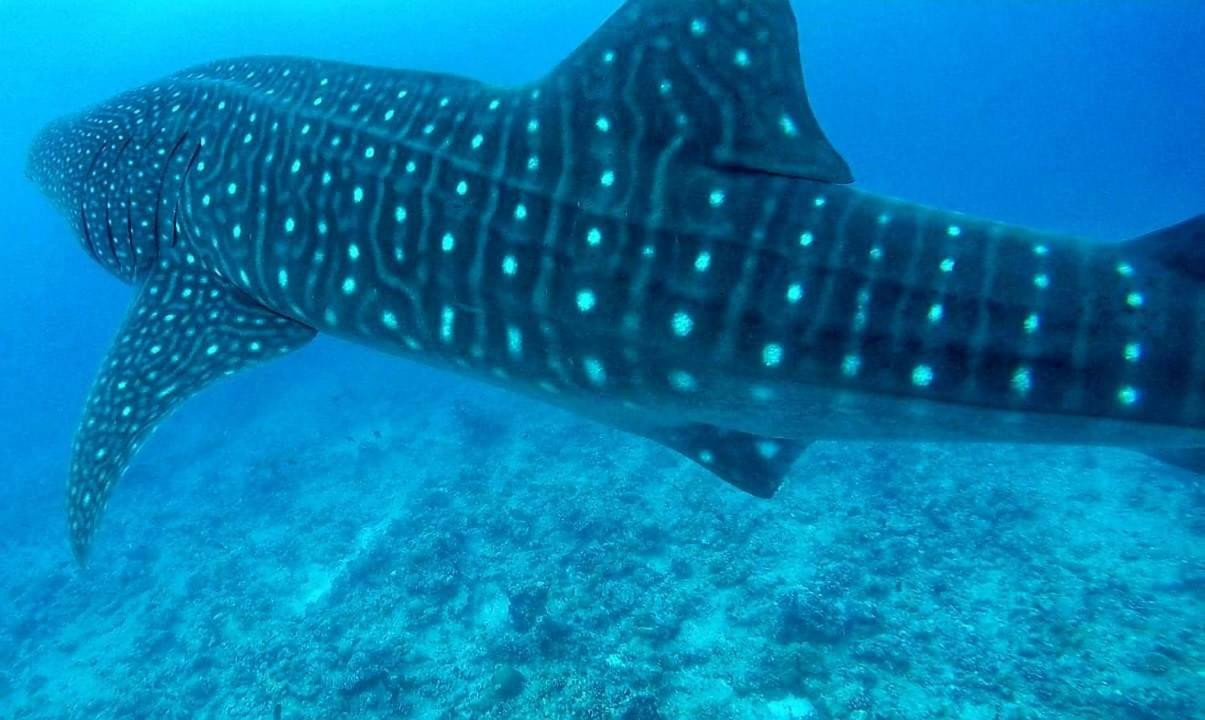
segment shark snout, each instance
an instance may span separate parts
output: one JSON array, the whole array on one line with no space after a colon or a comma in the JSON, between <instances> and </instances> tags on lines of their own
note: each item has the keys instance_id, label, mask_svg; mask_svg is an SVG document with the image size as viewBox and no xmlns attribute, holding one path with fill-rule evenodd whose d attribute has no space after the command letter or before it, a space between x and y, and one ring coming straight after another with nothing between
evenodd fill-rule
<instances>
[{"instance_id":1,"label":"shark snout","mask_svg":"<svg viewBox=\"0 0 1205 720\"><path fill-rule=\"evenodd\" d=\"M38 187L42 187L46 174L45 165L51 140L50 135L51 127L45 127L37 133L27 153L25 167L25 176Z\"/></svg>"},{"instance_id":2,"label":"shark snout","mask_svg":"<svg viewBox=\"0 0 1205 720\"><path fill-rule=\"evenodd\" d=\"M80 199L73 195L87 173L88 158L100 140L95 134L84 131L75 117L69 117L50 123L36 134L28 150L25 165L25 176L57 205L77 203Z\"/></svg>"},{"instance_id":3,"label":"shark snout","mask_svg":"<svg viewBox=\"0 0 1205 720\"><path fill-rule=\"evenodd\" d=\"M41 190L52 198L71 182L72 173L79 174L84 172L73 165L71 154L71 133L68 121L64 119L48 124L36 134L31 144L26 158L25 176ZM74 145L79 146L78 140Z\"/></svg>"}]
</instances>

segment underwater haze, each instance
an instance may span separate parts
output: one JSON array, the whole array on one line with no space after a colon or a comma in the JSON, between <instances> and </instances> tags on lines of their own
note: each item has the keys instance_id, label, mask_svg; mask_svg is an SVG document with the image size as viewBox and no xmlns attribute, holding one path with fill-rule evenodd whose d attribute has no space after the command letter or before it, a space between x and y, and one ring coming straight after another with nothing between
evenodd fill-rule
<instances>
[{"instance_id":1,"label":"underwater haze","mask_svg":"<svg viewBox=\"0 0 1205 720\"><path fill-rule=\"evenodd\" d=\"M30 144L47 123L193 65L264 53L452 73L504 85L534 81L571 53L622 4L620 0L168 1L0 0L0 219L0 308L0 621L0 718L600 718L1040 720L1046 718L1205 718L1205 485L1199 475L1120 448L816 442L798 459L774 499L750 498L662 445L456 375L324 337L291 355L209 387L162 425L115 491L85 567L72 558L64 506L72 439L94 376L136 292L102 269L25 174ZM794 0L809 101L821 126L864 190L1105 243L1131 240L1205 210L1205 7L1197 0L935 1Z\"/></svg>"}]
</instances>

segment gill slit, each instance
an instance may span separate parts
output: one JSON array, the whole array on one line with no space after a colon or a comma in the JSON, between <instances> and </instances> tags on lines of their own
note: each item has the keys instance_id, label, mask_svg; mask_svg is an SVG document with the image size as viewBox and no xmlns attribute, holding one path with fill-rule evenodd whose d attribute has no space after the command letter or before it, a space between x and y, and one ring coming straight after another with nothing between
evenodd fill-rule
<instances>
[{"instance_id":1,"label":"gill slit","mask_svg":"<svg viewBox=\"0 0 1205 720\"><path fill-rule=\"evenodd\" d=\"M159 183L157 187L152 229L155 243L155 258L158 259L162 253L160 218L164 190L171 165L179 149L188 137L188 133L184 132L177 140L165 159Z\"/></svg>"},{"instance_id":2,"label":"gill slit","mask_svg":"<svg viewBox=\"0 0 1205 720\"><path fill-rule=\"evenodd\" d=\"M113 199L110 193L105 196L105 233L110 252L114 259L119 275L124 275L124 269L117 251L117 242L113 231L112 214L112 205ZM115 178L119 171L121 157L134 138L130 137L123 142L113 160L113 175ZM133 266L134 256L132 243L128 249L130 257L131 266ZM110 188L110 192L117 186L113 183Z\"/></svg>"},{"instance_id":3,"label":"gill slit","mask_svg":"<svg viewBox=\"0 0 1205 720\"><path fill-rule=\"evenodd\" d=\"M92 242L88 227L84 205L81 202L80 209L80 220L86 248L90 256L98 263L103 265L95 247Z\"/></svg>"},{"instance_id":4,"label":"gill slit","mask_svg":"<svg viewBox=\"0 0 1205 720\"><path fill-rule=\"evenodd\" d=\"M104 228L110 252L118 266L119 275L121 271L121 265L119 257L117 253L116 243L113 234L111 218L111 202L106 198L104 212Z\"/></svg>"},{"instance_id":5,"label":"gill slit","mask_svg":"<svg viewBox=\"0 0 1205 720\"><path fill-rule=\"evenodd\" d=\"M179 227L177 221L178 214L186 183L190 174L193 170L203 145L201 143L197 143L191 154L185 170L181 177L179 191L177 195L175 206L173 211L171 248L175 248L179 238Z\"/></svg>"},{"instance_id":6,"label":"gill slit","mask_svg":"<svg viewBox=\"0 0 1205 720\"><path fill-rule=\"evenodd\" d=\"M132 217L130 206L133 197L129 192L129 184L127 175L126 187L127 191L126 209L127 223L126 243L131 265L132 279L136 281L136 256L133 241ZM121 159L125 152L133 141L132 135L123 142L114 159L114 176L119 172ZM111 197L107 205L107 223L111 246L115 247L115 240L112 233L111 214Z\"/></svg>"},{"instance_id":7,"label":"gill slit","mask_svg":"<svg viewBox=\"0 0 1205 720\"><path fill-rule=\"evenodd\" d=\"M80 212L81 226L86 246L90 254L99 264L104 265L97 249L92 240L90 231L88 227L86 208L87 184L92 177L96 166L108 146L106 142L93 157L84 176L83 191L80 198Z\"/></svg>"}]
</instances>

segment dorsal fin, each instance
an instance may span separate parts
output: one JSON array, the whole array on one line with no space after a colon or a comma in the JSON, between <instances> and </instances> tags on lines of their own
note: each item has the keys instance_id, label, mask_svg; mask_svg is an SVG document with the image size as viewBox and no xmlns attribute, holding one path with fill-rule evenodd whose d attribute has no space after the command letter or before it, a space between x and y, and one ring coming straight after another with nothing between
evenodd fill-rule
<instances>
[{"instance_id":1,"label":"dorsal fin","mask_svg":"<svg viewBox=\"0 0 1205 720\"><path fill-rule=\"evenodd\" d=\"M804 87L796 22L788 0L629 0L611 19L555 70L551 78L567 88L574 102L572 110L587 127L620 104L639 108L643 122L643 142L660 149L673 142L684 142L700 162L724 169L783 175L833 183L852 182L849 166L826 139L812 112Z\"/></svg>"}]
</instances>

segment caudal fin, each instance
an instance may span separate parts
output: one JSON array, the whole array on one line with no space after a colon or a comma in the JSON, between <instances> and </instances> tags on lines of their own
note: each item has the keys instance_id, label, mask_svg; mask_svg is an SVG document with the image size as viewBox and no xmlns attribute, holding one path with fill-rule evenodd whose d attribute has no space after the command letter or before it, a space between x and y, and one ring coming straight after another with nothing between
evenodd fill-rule
<instances>
[{"instance_id":1,"label":"caudal fin","mask_svg":"<svg viewBox=\"0 0 1205 720\"><path fill-rule=\"evenodd\" d=\"M1135 239L1129 243L1129 247L1142 256L1154 261L1173 271L1188 275L1205 281L1205 213L1178 224Z\"/></svg>"}]
</instances>

